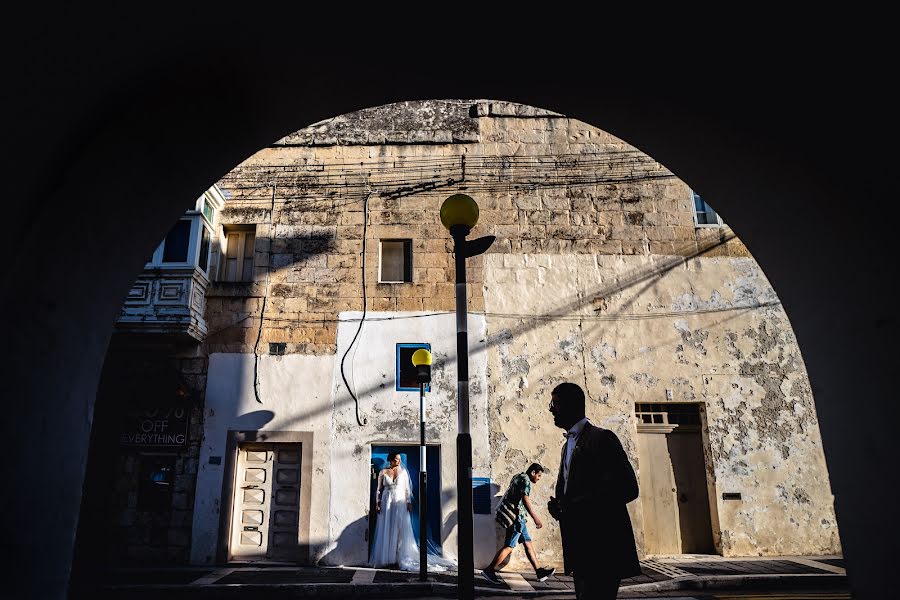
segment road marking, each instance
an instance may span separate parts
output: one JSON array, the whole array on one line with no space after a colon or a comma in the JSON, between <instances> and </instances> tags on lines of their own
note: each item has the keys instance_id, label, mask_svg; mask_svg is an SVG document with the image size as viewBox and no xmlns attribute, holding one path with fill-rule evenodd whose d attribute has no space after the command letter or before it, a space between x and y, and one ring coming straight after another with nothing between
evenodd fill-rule
<instances>
[{"instance_id":1,"label":"road marking","mask_svg":"<svg viewBox=\"0 0 900 600\"><path fill-rule=\"evenodd\" d=\"M378 571L374 569L357 569L354 573L351 582L355 584L369 584L374 582L375 577Z\"/></svg>"},{"instance_id":2,"label":"road marking","mask_svg":"<svg viewBox=\"0 0 900 600\"><path fill-rule=\"evenodd\" d=\"M534 588L530 584L521 574L513 572L503 572L501 571L496 573L505 584L513 591L521 592L530 591L534 591Z\"/></svg>"},{"instance_id":3,"label":"road marking","mask_svg":"<svg viewBox=\"0 0 900 600\"><path fill-rule=\"evenodd\" d=\"M235 571L237 569L231 568L215 570L214 572L197 579L191 582L190 585L208 585L214 583Z\"/></svg>"},{"instance_id":4,"label":"road marking","mask_svg":"<svg viewBox=\"0 0 900 600\"><path fill-rule=\"evenodd\" d=\"M806 558L800 557L785 558L790 561L834 573L843 575L847 574L845 568Z\"/></svg>"},{"instance_id":5,"label":"road marking","mask_svg":"<svg viewBox=\"0 0 900 600\"><path fill-rule=\"evenodd\" d=\"M691 577L692 574L677 567L677 564L671 563L665 563L661 561L652 559L640 560L641 566L645 566L662 574L672 578L685 577Z\"/></svg>"}]
</instances>

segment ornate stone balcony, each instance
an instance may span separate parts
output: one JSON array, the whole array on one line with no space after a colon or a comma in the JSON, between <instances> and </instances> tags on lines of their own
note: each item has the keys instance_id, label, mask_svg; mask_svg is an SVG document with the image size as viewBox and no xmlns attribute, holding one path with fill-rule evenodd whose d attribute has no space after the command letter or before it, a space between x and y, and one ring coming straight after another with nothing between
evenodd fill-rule
<instances>
[{"instance_id":1,"label":"ornate stone balcony","mask_svg":"<svg viewBox=\"0 0 900 600\"><path fill-rule=\"evenodd\" d=\"M210 281L199 269L169 268L146 269L139 277L130 290L117 320L116 327L120 332L165 334L180 338L188 337L199 342L204 341L208 331L204 315L206 301L205 294Z\"/></svg>"}]
</instances>

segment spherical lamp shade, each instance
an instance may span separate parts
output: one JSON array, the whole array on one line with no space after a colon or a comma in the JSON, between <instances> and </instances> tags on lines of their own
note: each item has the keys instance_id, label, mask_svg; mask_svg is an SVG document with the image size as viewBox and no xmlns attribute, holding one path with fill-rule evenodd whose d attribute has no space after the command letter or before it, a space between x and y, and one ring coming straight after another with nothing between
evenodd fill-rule
<instances>
[{"instance_id":1,"label":"spherical lamp shade","mask_svg":"<svg viewBox=\"0 0 900 600\"><path fill-rule=\"evenodd\" d=\"M430 352L424 348L420 348L414 352L411 359L414 366L419 366L426 365L430 366L432 363L432 356Z\"/></svg>"},{"instance_id":2,"label":"spherical lamp shade","mask_svg":"<svg viewBox=\"0 0 900 600\"><path fill-rule=\"evenodd\" d=\"M477 204L470 196L463 194L454 194L446 199L443 203L440 210L440 216L442 224L449 230L453 225L466 225L471 229L477 223L479 215L479 209Z\"/></svg>"}]
</instances>

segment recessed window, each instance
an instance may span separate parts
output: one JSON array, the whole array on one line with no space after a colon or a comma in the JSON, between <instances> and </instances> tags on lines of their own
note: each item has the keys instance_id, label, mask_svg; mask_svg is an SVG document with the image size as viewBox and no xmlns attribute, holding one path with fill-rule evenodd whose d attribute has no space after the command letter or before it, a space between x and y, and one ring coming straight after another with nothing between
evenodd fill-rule
<instances>
[{"instance_id":1,"label":"recessed window","mask_svg":"<svg viewBox=\"0 0 900 600\"><path fill-rule=\"evenodd\" d=\"M703 227L718 227L723 225L722 219L697 193L691 191L694 207L694 216L696 225Z\"/></svg>"},{"instance_id":2,"label":"recessed window","mask_svg":"<svg viewBox=\"0 0 900 600\"><path fill-rule=\"evenodd\" d=\"M400 283L412 281L412 249L411 240L380 240L379 283Z\"/></svg>"},{"instance_id":3,"label":"recessed window","mask_svg":"<svg viewBox=\"0 0 900 600\"><path fill-rule=\"evenodd\" d=\"M419 391L419 384L417 381L417 369L412 363L412 355L419 349L427 349L430 353L430 344L426 343L398 343L396 346L396 391ZM430 391L430 384L426 384L425 391Z\"/></svg>"},{"instance_id":4,"label":"recessed window","mask_svg":"<svg viewBox=\"0 0 900 600\"><path fill-rule=\"evenodd\" d=\"M247 228L239 229L225 228L225 245L222 253L223 261L219 280L229 282L248 282L253 280L253 273L255 246L255 226L251 229Z\"/></svg>"}]
</instances>

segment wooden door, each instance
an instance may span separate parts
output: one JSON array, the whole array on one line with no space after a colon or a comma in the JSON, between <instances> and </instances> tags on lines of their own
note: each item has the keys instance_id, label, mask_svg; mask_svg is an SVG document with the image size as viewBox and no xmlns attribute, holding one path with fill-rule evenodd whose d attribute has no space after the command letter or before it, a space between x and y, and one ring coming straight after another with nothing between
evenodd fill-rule
<instances>
[{"instance_id":1,"label":"wooden door","mask_svg":"<svg viewBox=\"0 0 900 600\"><path fill-rule=\"evenodd\" d=\"M251 443L239 445L235 480L229 553L229 560L248 561L279 560L296 560L298 551L300 469L301 444L263 444Z\"/></svg>"},{"instance_id":2,"label":"wooden door","mask_svg":"<svg viewBox=\"0 0 900 600\"><path fill-rule=\"evenodd\" d=\"M678 516L681 544L680 553L713 553L714 549L702 439L699 428L684 428L677 429L666 436L675 480L675 485L678 503Z\"/></svg>"},{"instance_id":3,"label":"wooden door","mask_svg":"<svg viewBox=\"0 0 900 600\"><path fill-rule=\"evenodd\" d=\"M638 436L640 497L643 511L645 550L647 554L676 554L681 551L681 547L675 479L667 442L667 433L671 428L659 427L652 431L639 431Z\"/></svg>"},{"instance_id":4,"label":"wooden door","mask_svg":"<svg viewBox=\"0 0 900 600\"><path fill-rule=\"evenodd\" d=\"M296 560L298 550L300 467L300 444L276 444L274 451L274 474L271 512L272 516L269 528L268 558L275 560Z\"/></svg>"},{"instance_id":5,"label":"wooden door","mask_svg":"<svg viewBox=\"0 0 900 600\"><path fill-rule=\"evenodd\" d=\"M273 453L271 444L244 444L239 447L233 504L231 532L230 554L229 559L242 560L265 560L268 547L268 531L272 492Z\"/></svg>"}]
</instances>

